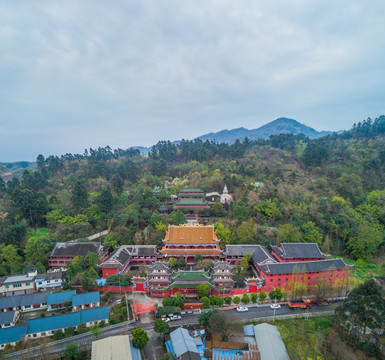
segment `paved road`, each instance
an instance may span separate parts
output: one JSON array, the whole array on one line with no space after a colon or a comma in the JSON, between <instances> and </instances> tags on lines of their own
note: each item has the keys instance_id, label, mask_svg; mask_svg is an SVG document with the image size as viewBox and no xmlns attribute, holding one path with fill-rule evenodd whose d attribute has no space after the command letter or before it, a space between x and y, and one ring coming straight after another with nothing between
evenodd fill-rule
<instances>
[{"instance_id":1,"label":"paved road","mask_svg":"<svg viewBox=\"0 0 385 360\"><path fill-rule=\"evenodd\" d=\"M66 346L72 343L76 343L80 346L90 346L93 340L91 333L86 333L79 336L62 340L59 342L51 343L44 346L36 347L6 355L5 354L4 359L26 359L40 358L42 354L53 353L63 351ZM157 359L156 355L161 349L161 344L157 334L153 331L154 321L150 318L154 315L147 314L145 318L147 322L143 323L132 324L124 323L108 327L102 329L102 333L98 338L104 338L110 336L124 334L128 334L131 329L139 326L149 332L150 342L146 348L146 356L150 359ZM274 316L274 311L268 306L263 306L255 307L250 306L248 312L238 312L234 309L230 310L225 310L237 315L240 320L247 321L256 320ZM171 327L177 327L198 324L198 315L192 314L186 314L179 320L169 323ZM276 318L283 317L287 315L296 315L305 314L309 311L301 309L292 310L287 306L282 306L282 308L275 311ZM335 303L328 306L318 306L314 304L309 312L319 314L332 311L340 303Z\"/></svg>"}]
</instances>

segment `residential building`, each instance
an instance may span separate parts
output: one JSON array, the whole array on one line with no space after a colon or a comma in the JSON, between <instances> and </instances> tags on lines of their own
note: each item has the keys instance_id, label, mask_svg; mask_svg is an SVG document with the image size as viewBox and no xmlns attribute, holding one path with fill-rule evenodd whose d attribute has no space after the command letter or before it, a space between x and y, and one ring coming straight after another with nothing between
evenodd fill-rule
<instances>
[{"instance_id":1,"label":"residential building","mask_svg":"<svg viewBox=\"0 0 385 360\"><path fill-rule=\"evenodd\" d=\"M91 308L99 307L100 305L100 293L97 291L93 292L85 293L81 294L73 295L71 300L72 302L72 311L77 311L86 309Z\"/></svg>"},{"instance_id":2,"label":"residential building","mask_svg":"<svg viewBox=\"0 0 385 360\"><path fill-rule=\"evenodd\" d=\"M43 318L39 319L29 320L27 323L27 330L25 338L29 339L52 336L56 330L64 331L66 328L73 327L75 331L77 327L80 323L84 323L86 328L97 324L103 321L108 324L109 320L109 311L108 307L98 307L68 314Z\"/></svg>"},{"instance_id":3,"label":"residential building","mask_svg":"<svg viewBox=\"0 0 385 360\"><path fill-rule=\"evenodd\" d=\"M11 346L15 346L18 341L24 340L27 328L27 325L23 325L21 326L17 326L5 328L0 328L0 350L3 350L7 344L10 344Z\"/></svg>"},{"instance_id":4,"label":"residential building","mask_svg":"<svg viewBox=\"0 0 385 360\"><path fill-rule=\"evenodd\" d=\"M0 298L0 312L6 312L19 310L22 311L26 311L39 309L47 307L47 298L50 293L33 293L35 294L13 296L11 297L6 297Z\"/></svg>"},{"instance_id":5,"label":"residential building","mask_svg":"<svg viewBox=\"0 0 385 360\"><path fill-rule=\"evenodd\" d=\"M68 304L68 308L72 306L72 299L75 294L76 296L76 291L74 290L70 290L72 291L67 291L56 293L49 294L47 298L48 311L56 310L59 309L67 307L66 305Z\"/></svg>"},{"instance_id":6,"label":"residential building","mask_svg":"<svg viewBox=\"0 0 385 360\"><path fill-rule=\"evenodd\" d=\"M30 294L35 292L35 280L37 273L35 270L34 272L30 272L26 274L14 275L9 276L2 278L2 281L0 285L0 294L4 296L13 296L17 295Z\"/></svg>"},{"instance_id":7,"label":"residential building","mask_svg":"<svg viewBox=\"0 0 385 360\"><path fill-rule=\"evenodd\" d=\"M101 261L105 261L108 256L108 252L109 246L105 246L98 242L92 242L60 242L56 243L52 251L47 254L48 258L49 266L52 268L65 268L67 263L68 262L72 262L75 257L82 257L86 256L89 252L94 253L98 255Z\"/></svg>"},{"instance_id":8,"label":"residential building","mask_svg":"<svg viewBox=\"0 0 385 360\"><path fill-rule=\"evenodd\" d=\"M187 329L180 327L170 333L170 340L166 341L166 346L168 351L173 353L177 360L201 360L201 355L198 346L202 347L203 349L201 337L192 337Z\"/></svg>"},{"instance_id":9,"label":"residential building","mask_svg":"<svg viewBox=\"0 0 385 360\"><path fill-rule=\"evenodd\" d=\"M185 225L179 226L169 225L168 230L163 241L164 245L161 251L162 259L167 260L171 257L178 258L182 256L187 264L192 265L196 263L196 256L198 255L206 259L219 260L222 254L222 251L219 245L219 240L215 234L213 225L208 225L204 226L200 225Z\"/></svg>"},{"instance_id":10,"label":"residential building","mask_svg":"<svg viewBox=\"0 0 385 360\"><path fill-rule=\"evenodd\" d=\"M52 290L52 291L63 288L62 287L62 272L60 271L54 271L56 272L52 272L43 274L37 274L36 277L36 290L41 290L45 291Z\"/></svg>"},{"instance_id":11,"label":"residential building","mask_svg":"<svg viewBox=\"0 0 385 360\"><path fill-rule=\"evenodd\" d=\"M18 319L20 315L20 312L18 311L10 311L8 312L0 312L0 328L4 328L11 327L15 326L16 322Z\"/></svg>"}]
</instances>

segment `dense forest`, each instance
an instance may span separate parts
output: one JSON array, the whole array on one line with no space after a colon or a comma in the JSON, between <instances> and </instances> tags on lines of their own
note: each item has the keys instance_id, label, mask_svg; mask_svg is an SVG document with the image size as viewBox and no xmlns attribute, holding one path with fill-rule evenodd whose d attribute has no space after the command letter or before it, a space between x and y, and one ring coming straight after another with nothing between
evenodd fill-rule
<instances>
[{"instance_id":1,"label":"dense forest","mask_svg":"<svg viewBox=\"0 0 385 360\"><path fill-rule=\"evenodd\" d=\"M186 220L180 211L161 215L158 208L183 187L198 187L207 192L216 191L221 192L225 183L235 199L226 207L218 202L205 211L204 215L210 218L222 243L256 243L267 245L282 242L317 242L325 253L348 256L355 259L368 260L384 253L385 199L385 115L374 120L368 119L355 125L351 130L311 140L302 135L283 134L272 136L266 140L236 142L231 145L199 140L190 141L184 140L179 144L162 141L153 146L148 156L142 156L138 149L113 150L109 147L85 150L83 154L66 154L60 157L38 155L36 170L25 169L20 178L15 177L6 182L0 178L0 275L20 272L34 265L42 272L48 266L46 254L56 242L78 239L109 228L111 232L102 240L113 248L122 244L160 244L168 225L182 223Z\"/></svg>"}]
</instances>

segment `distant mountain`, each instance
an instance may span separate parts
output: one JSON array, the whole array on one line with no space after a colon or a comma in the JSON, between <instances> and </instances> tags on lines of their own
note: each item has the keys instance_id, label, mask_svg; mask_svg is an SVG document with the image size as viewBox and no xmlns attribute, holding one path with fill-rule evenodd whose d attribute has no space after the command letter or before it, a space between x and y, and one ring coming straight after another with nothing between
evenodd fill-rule
<instances>
[{"instance_id":1,"label":"distant mountain","mask_svg":"<svg viewBox=\"0 0 385 360\"><path fill-rule=\"evenodd\" d=\"M24 170L27 169L35 169L36 167L36 162L20 161L17 162L1 163L0 164L0 176L6 181L10 180L14 177L21 177Z\"/></svg>"},{"instance_id":2,"label":"distant mountain","mask_svg":"<svg viewBox=\"0 0 385 360\"><path fill-rule=\"evenodd\" d=\"M219 143L225 142L230 144L234 143L238 139L242 142L246 136L250 140L265 139L269 138L269 136L274 134L289 133L297 135L302 133L306 136L312 139L321 137L333 133L330 131L318 131L306 125L302 124L295 120L282 117L271 122L256 129L249 130L243 127L230 130L224 130L214 133L208 133L197 138L203 141L209 140L210 141L215 141Z\"/></svg>"}]
</instances>

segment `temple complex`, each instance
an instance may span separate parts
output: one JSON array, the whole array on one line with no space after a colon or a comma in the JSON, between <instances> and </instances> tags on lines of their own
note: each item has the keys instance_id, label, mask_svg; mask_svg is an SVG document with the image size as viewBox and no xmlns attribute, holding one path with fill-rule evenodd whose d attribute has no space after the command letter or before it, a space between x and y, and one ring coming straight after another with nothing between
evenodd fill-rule
<instances>
[{"instance_id":1,"label":"temple complex","mask_svg":"<svg viewBox=\"0 0 385 360\"><path fill-rule=\"evenodd\" d=\"M196 262L196 256L199 255L205 259L219 260L220 256L222 255L222 251L219 245L219 240L215 234L213 225L201 226L203 225L188 225L176 226L170 225L163 241L164 245L160 252L163 259L168 260L171 256L176 258L183 256L187 265L194 265Z\"/></svg>"},{"instance_id":2,"label":"temple complex","mask_svg":"<svg viewBox=\"0 0 385 360\"><path fill-rule=\"evenodd\" d=\"M213 285L213 289L225 295L230 293L234 286L234 279L233 281L234 274L232 270L233 268L229 263L222 261L214 262L213 267L211 273L211 282Z\"/></svg>"}]
</instances>

